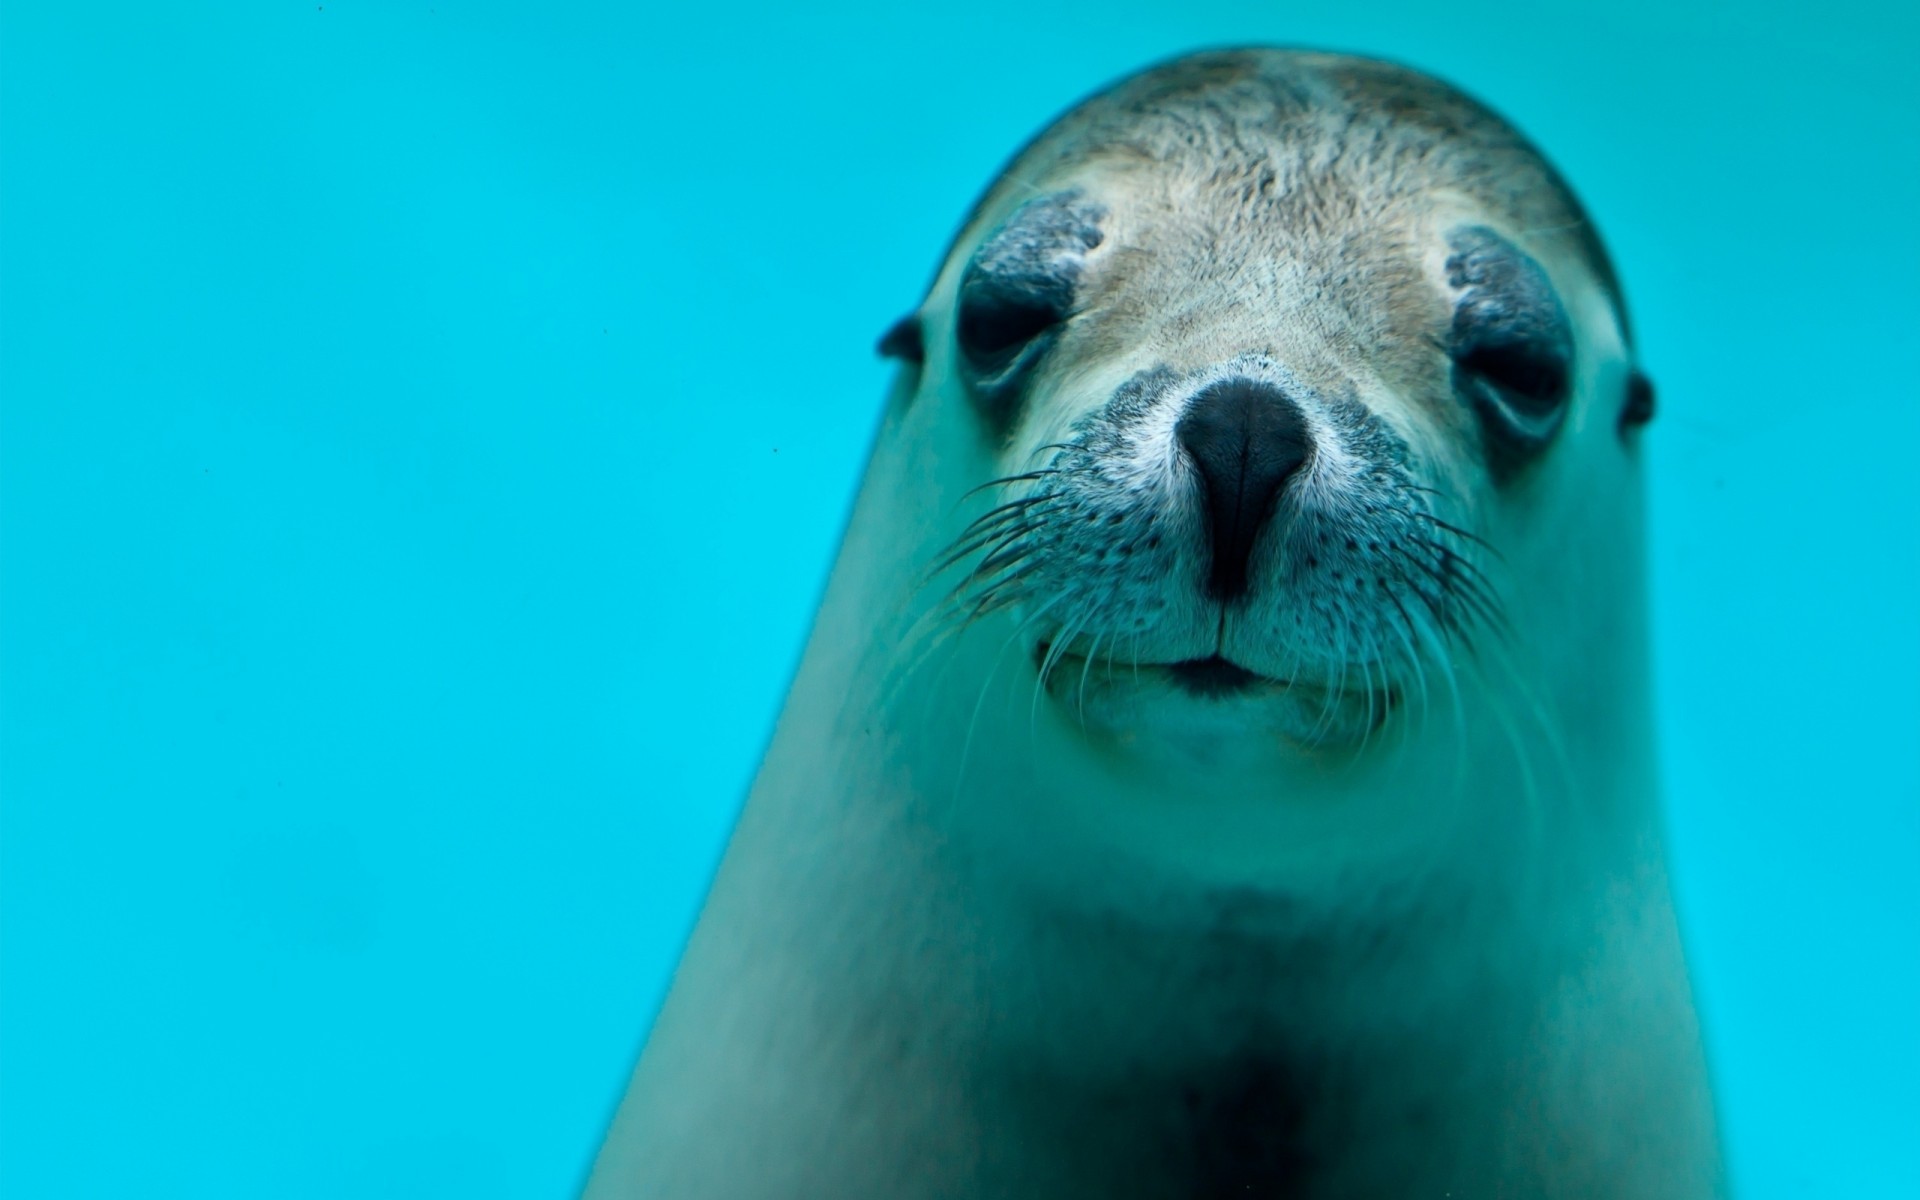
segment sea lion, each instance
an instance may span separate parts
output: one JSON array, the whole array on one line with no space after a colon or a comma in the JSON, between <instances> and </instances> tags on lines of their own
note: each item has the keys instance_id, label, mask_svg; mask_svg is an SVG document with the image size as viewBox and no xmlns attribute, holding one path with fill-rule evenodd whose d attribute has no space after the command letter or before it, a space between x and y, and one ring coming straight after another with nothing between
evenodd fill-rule
<instances>
[{"instance_id":1,"label":"sea lion","mask_svg":"<svg viewBox=\"0 0 1920 1200\"><path fill-rule=\"evenodd\" d=\"M1502 119L1450 87L1404 67L1330 54L1257 49L1194 54L1132 76L1071 110L1018 154L970 213L923 303L882 342L901 365L828 590L771 744L586 1191L591 1198L1409 1197L1700 1198L1725 1192L1712 1100L1665 868L1649 702L1639 440L1654 394L1635 362L1620 286L1583 208L1545 159Z\"/></svg>"}]
</instances>

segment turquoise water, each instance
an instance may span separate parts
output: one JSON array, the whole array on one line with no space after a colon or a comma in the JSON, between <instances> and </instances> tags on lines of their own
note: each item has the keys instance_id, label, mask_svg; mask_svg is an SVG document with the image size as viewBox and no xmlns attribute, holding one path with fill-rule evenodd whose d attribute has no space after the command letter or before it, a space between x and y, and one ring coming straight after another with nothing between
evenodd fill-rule
<instances>
[{"instance_id":1,"label":"turquoise water","mask_svg":"<svg viewBox=\"0 0 1920 1200\"><path fill-rule=\"evenodd\" d=\"M780 699L858 473L886 377L872 341L919 293L956 220L1009 151L1062 106L1106 79L1184 48L1245 40L1330 45L1404 59L1464 83L1536 135L1587 198L1620 263L1664 410L1650 437L1659 698L1678 877L1737 1180L1746 1198L1920 1196L1920 689L1920 394L1913 377L1920 200L1914 10L1890 4L1621 3L1542 14L1496 3L878 5L555 6L451 3L8 4L0 26L0 1167L5 1197L563 1197L576 1185L622 1083Z\"/></svg>"}]
</instances>

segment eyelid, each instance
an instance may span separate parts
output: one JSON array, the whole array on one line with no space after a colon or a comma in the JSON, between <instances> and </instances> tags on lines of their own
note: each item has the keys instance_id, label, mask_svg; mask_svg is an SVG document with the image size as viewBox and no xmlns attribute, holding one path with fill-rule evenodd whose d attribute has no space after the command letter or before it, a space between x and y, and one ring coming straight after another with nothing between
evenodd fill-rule
<instances>
[{"instance_id":1,"label":"eyelid","mask_svg":"<svg viewBox=\"0 0 1920 1200\"><path fill-rule=\"evenodd\" d=\"M1530 401L1547 402L1563 397L1569 384L1568 359L1553 349L1526 342L1494 342L1477 345L1455 354L1455 360L1462 367L1493 383Z\"/></svg>"},{"instance_id":2,"label":"eyelid","mask_svg":"<svg viewBox=\"0 0 1920 1200\"><path fill-rule=\"evenodd\" d=\"M1071 315L1074 281L1070 278L997 278L971 272L963 284L956 314L956 334L965 350L968 339L984 339L984 348L989 355L1024 344Z\"/></svg>"},{"instance_id":3,"label":"eyelid","mask_svg":"<svg viewBox=\"0 0 1920 1200\"><path fill-rule=\"evenodd\" d=\"M1564 423L1570 397L1574 344L1570 321L1542 265L1486 226L1473 226L1454 231L1448 240L1452 253L1446 263L1447 281L1457 295L1446 349L1454 362L1452 382L1478 418L1487 464L1497 483L1511 479L1543 452Z\"/></svg>"},{"instance_id":4,"label":"eyelid","mask_svg":"<svg viewBox=\"0 0 1920 1200\"><path fill-rule=\"evenodd\" d=\"M1004 435L1015 421L1027 378L1056 340L1059 328L1073 317L1087 254L1105 240L1099 225L1107 209L1084 199L1077 189L1029 200L1013 212L1003 225L980 245L961 277L951 328L958 359L974 399L990 427Z\"/></svg>"}]
</instances>

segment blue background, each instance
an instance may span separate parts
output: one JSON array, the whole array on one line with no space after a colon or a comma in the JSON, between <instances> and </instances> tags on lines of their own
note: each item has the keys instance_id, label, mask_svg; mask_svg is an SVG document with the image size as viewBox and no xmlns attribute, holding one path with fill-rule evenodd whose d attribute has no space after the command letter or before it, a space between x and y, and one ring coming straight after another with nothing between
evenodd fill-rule
<instances>
[{"instance_id":1,"label":"blue background","mask_svg":"<svg viewBox=\"0 0 1920 1200\"><path fill-rule=\"evenodd\" d=\"M1747 1198L1920 1196L1920 557L1916 28L1911 5L1632 2L1556 9L1487 3L1085 3L577 5L422 3L7 4L0 36L0 972L0 1187L7 1197L564 1197L578 1182L617 1095L782 696L856 481L887 375L871 344L918 296L964 208L1014 147L1068 102L1142 63L1204 44L1267 40L1366 50L1442 72L1504 110L1548 148L1589 202L1618 257L1664 409L1650 440L1659 699L1678 879L1737 1178Z\"/></svg>"}]
</instances>

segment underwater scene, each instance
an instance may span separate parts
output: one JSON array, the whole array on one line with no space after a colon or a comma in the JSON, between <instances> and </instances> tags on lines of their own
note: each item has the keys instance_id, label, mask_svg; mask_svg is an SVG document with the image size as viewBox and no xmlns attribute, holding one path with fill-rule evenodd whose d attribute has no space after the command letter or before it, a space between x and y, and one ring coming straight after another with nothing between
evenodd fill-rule
<instances>
[{"instance_id":1,"label":"underwater scene","mask_svg":"<svg viewBox=\"0 0 1920 1200\"><path fill-rule=\"evenodd\" d=\"M1093 3L211 3L0 7L0 1195L10 1197L1537 1196L1920 1197L1920 470L1920 392L1910 360L1920 316L1920 16L1895 3Z\"/></svg>"}]
</instances>

